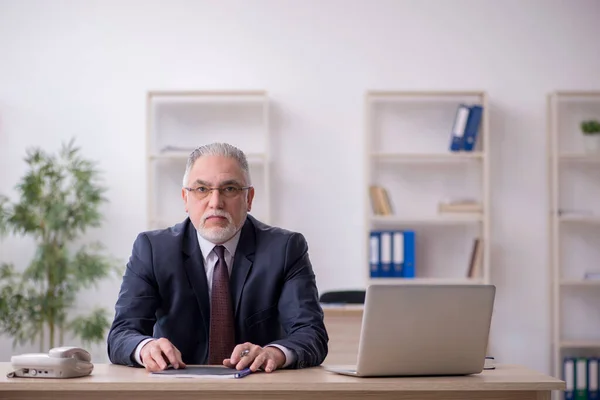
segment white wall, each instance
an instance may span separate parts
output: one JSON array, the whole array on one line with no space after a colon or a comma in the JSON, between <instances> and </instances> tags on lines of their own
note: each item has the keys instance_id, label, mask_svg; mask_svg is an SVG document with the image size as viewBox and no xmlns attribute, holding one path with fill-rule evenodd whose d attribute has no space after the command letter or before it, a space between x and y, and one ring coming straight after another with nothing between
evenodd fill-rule
<instances>
[{"instance_id":1,"label":"white wall","mask_svg":"<svg viewBox=\"0 0 600 400\"><path fill-rule=\"evenodd\" d=\"M282 226L303 232L309 240L320 290L362 286L364 277L362 128L364 91L371 89L484 89L490 95L493 144L493 282L498 286L493 351L499 362L518 363L548 372L550 359L547 257L547 223L545 94L555 89L600 89L600 3L594 0L560 1L537 0L483 1L345 1L341 0L309 1L47 1L0 0L0 193L9 193L25 169L22 157L27 146L37 145L56 150L60 142L75 135L87 156L99 160L110 188L105 227L91 235L103 240L115 255L127 259L135 235L145 227L145 91L152 89L267 89L272 96L276 157L275 186L286 186L276 197L275 218ZM25 263L30 254L30 244L10 239L1 245L1 259ZM83 300L113 307L119 281L107 284ZM0 346L0 360L7 360L12 351L8 338ZM94 356L105 360L103 347L97 348Z\"/></svg>"}]
</instances>

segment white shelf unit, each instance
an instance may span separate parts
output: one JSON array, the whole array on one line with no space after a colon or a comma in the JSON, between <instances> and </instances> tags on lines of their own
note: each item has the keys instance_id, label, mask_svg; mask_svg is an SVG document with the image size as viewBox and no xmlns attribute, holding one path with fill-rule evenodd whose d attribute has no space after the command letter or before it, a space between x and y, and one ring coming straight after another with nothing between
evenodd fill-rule
<instances>
[{"instance_id":1,"label":"white shelf unit","mask_svg":"<svg viewBox=\"0 0 600 400\"><path fill-rule=\"evenodd\" d=\"M147 93L147 144L146 155L147 177L147 217L149 229L158 229L167 227L184 220L186 215L181 195L182 181L188 156L197 147L214 142L226 142L240 148L247 155L253 187L255 187L255 196L251 213L265 223L271 223L271 172L269 110L269 98L267 92L262 90L236 91L197 91L151 91Z\"/></svg>"},{"instance_id":2,"label":"white shelf unit","mask_svg":"<svg viewBox=\"0 0 600 400\"><path fill-rule=\"evenodd\" d=\"M585 272L600 272L600 153L586 150L585 139L580 129L580 122L590 119L600 120L600 91L557 91L548 95L548 139L549 217L549 248L551 293L552 353L552 368L554 376L563 378L562 366L564 357L600 356L600 281L584 280Z\"/></svg>"},{"instance_id":3,"label":"white shelf unit","mask_svg":"<svg viewBox=\"0 0 600 400\"><path fill-rule=\"evenodd\" d=\"M367 283L402 284L461 284L490 282L490 200L489 111L487 93L480 91L368 91L365 96L365 227L366 259L365 273ZM372 230L397 230L409 229L415 232L415 277L371 277L369 265L369 235ZM476 146L472 151L450 152L451 132L459 104L478 104L484 108L478 132ZM465 197L474 198L484 207L482 213L438 213L438 203L445 200ZM393 215L374 215L369 190L369 185L379 185L387 190L393 210ZM481 237L483 250L480 276L469 278L468 273L474 238Z\"/></svg>"}]
</instances>

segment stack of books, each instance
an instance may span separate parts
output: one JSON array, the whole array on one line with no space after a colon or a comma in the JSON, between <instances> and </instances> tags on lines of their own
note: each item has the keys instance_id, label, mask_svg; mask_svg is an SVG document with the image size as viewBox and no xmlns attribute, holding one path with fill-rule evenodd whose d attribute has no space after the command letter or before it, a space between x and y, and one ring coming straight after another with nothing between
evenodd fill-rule
<instances>
[{"instance_id":1,"label":"stack of books","mask_svg":"<svg viewBox=\"0 0 600 400\"><path fill-rule=\"evenodd\" d=\"M438 206L438 213L471 213L478 214L483 212L483 208L481 203L474 200L466 199L462 199L458 200L452 200L444 202L440 202Z\"/></svg>"}]
</instances>

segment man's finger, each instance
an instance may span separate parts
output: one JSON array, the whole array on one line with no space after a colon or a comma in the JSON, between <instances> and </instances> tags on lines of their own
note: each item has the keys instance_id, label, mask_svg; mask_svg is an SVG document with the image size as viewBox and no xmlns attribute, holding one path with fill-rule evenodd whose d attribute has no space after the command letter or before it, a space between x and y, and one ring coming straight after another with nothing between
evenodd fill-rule
<instances>
[{"instance_id":1,"label":"man's finger","mask_svg":"<svg viewBox=\"0 0 600 400\"><path fill-rule=\"evenodd\" d=\"M263 352L256 357L250 367L251 371L255 372L264 364L267 359L267 354Z\"/></svg>"},{"instance_id":2,"label":"man's finger","mask_svg":"<svg viewBox=\"0 0 600 400\"><path fill-rule=\"evenodd\" d=\"M148 372L153 372L158 370L158 367L152 358L150 354L148 354L144 361L145 367Z\"/></svg>"},{"instance_id":3,"label":"man's finger","mask_svg":"<svg viewBox=\"0 0 600 400\"><path fill-rule=\"evenodd\" d=\"M236 364L235 363L235 367L237 370L241 370L247 367L254 361L255 357L255 356L250 353L246 356L242 357L240 361Z\"/></svg>"},{"instance_id":4,"label":"man's finger","mask_svg":"<svg viewBox=\"0 0 600 400\"><path fill-rule=\"evenodd\" d=\"M255 358L261 351L262 353L263 348L261 346L257 345L252 345L250 349L250 352L255 355Z\"/></svg>"},{"instance_id":5,"label":"man's finger","mask_svg":"<svg viewBox=\"0 0 600 400\"><path fill-rule=\"evenodd\" d=\"M175 347L169 342L161 342L160 345L161 350L170 364L175 368L179 368L179 362L176 355L175 351Z\"/></svg>"},{"instance_id":6,"label":"man's finger","mask_svg":"<svg viewBox=\"0 0 600 400\"><path fill-rule=\"evenodd\" d=\"M177 360L179 365L178 368L185 368L186 366L182 359L181 352L176 348L175 348Z\"/></svg>"},{"instance_id":7,"label":"man's finger","mask_svg":"<svg viewBox=\"0 0 600 400\"><path fill-rule=\"evenodd\" d=\"M230 359L229 358L231 365L235 365L239 362L241 358L240 353L247 348L247 347L246 343L242 345L237 345L232 352Z\"/></svg>"},{"instance_id":8,"label":"man's finger","mask_svg":"<svg viewBox=\"0 0 600 400\"><path fill-rule=\"evenodd\" d=\"M266 365L264 368L265 372L267 372L268 373L273 371L277 368L275 360L268 358L266 364Z\"/></svg>"},{"instance_id":9,"label":"man's finger","mask_svg":"<svg viewBox=\"0 0 600 400\"><path fill-rule=\"evenodd\" d=\"M167 366L163 358L163 354L160 346L153 346L150 350L150 355L160 370L164 370Z\"/></svg>"},{"instance_id":10,"label":"man's finger","mask_svg":"<svg viewBox=\"0 0 600 400\"><path fill-rule=\"evenodd\" d=\"M241 357L240 361L236 364L236 368L239 370L249 367L260 354L262 354L262 348L259 346L255 345L251 345L248 354L242 357Z\"/></svg>"},{"instance_id":11,"label":"man's finger","mask_svg":"<svg viewBox=\"0 0 600 400\"><path fill-rule=\"evenodd\" d=\"M160 368L153 358L149 351L148 353L145 362L146 368L149 372L153 372L160 371Z\"/></svg>"},{"instance_id":12,"label":"man's finger","mask_svg":"<svg viewBox=\"0 0 600 400\"><path fill-rule=\"evenodd\" d=\"M248 354L241 358L240 362L237 363L236 368L239 370L249 367L254 361L257 357L263 354L263 350L261 346L250 344L250 348L248 350Z\"/></svg>"}]
</instances>

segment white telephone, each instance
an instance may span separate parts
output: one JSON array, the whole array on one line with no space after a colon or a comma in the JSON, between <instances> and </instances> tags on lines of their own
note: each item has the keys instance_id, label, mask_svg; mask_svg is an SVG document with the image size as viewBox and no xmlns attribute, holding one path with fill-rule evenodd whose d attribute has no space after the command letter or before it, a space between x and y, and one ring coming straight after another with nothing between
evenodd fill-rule
<instances>
[{"instance_id":1,"label":"white telephone","mask_svg":"<svg viewBox=\"0 0 600 400\"><path fill-rule=\"evenodd\" d=\"M90 375L93 369L93 365L91 362L91 355L86 350L76 347L58 347L50 350L48 354L40 353L35 353L12 356L11 361L14 371L8 374L8 377L58 378L67 378L80 377Z\"/></svg>"}]
</instances>

